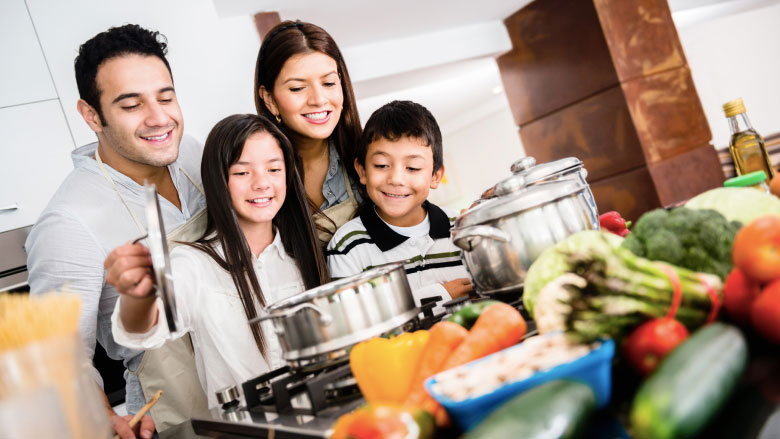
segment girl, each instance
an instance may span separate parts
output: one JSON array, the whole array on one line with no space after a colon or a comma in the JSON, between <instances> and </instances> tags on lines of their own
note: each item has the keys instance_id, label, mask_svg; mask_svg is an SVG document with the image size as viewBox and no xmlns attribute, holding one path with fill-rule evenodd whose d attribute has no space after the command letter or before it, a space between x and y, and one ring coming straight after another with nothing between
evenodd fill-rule
<instances>
[{"instance_id":1,"label":"girl","mask_svg":"<svg viewBox=\"0 0 780 439\"><path fill-rule=\"evenodd\" d=\"M361 187L354 165L361 128L353 91L348 72L339 48L327 32L315 25L298 21L285 21L273 28L264 39L257 57L254 94L257 112L275 121L291 140L296 152L296 164L303 180L310 207L313 211L319 237L323 246L329 241L336 229L353 217L362 198Z\"/></svg>"},{"instance_id":2,"label":"girl","mask_svg":"<svg viewBox=\"0 0 780 439\"><path fill-rule=\"evenodd\" d=\"M203 236L193 243L176 247L170 254L172 276L175 280L175 295L178 311L177 332L170 334L160 300L128 291L122 294L112 317L113 333L117 343L136 349L150 349L162 346L167 339L191 333L199 377L211 407L219 406L214 395L217 390L243 382L282 365L281 348L268 323L250 326L248 320L257 316L259 308L299 293L328 281L327 269L321 251L314 238L315 234L302 184L295 167L292 147L282 132L265 117L253 115L233 115L222 120L212 129L205 143L201 169L208 211L207 228Z\"/></svg>"}]
</instances>

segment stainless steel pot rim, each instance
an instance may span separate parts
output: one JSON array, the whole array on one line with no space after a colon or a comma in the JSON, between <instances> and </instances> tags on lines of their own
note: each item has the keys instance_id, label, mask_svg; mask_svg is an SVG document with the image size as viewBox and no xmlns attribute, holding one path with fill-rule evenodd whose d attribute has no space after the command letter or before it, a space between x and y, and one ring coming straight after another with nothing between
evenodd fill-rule
<instances>
[{"instance_id":1,"label":"stainless steel pot rim","mask_svg":"<svg viewBox=\"0 0 780 439\"><path fill-rule=\"evenodd\" d=\"M345 289L349 289L364 283L369 280L381 277L400 268L402 271L405 264L401 261L381 265L349 277L333 281L311 289L299 294L275 303L266 308L266 313L271 313L309 301L315 298L329 295Z\"/></svg>"},{"instance_id":2,"label":"stainless steel pot rim","mask_svg":"<svg viewBox=\"0 0 780 439\"><path fill-rule=\"evenodd\" d=\"M587 184L577 180L559 180L555 181L540 183L526 188L505 196L494 198L478 205L466 211L456 219L454 229L460 229L481 224L526 210L556 201L582 191L589 191Z\"/></svg>"},{"instance_id":3,"label":"stainless steel pot rim","mask_svg":"<svg viewBox=\"0 0 780 439\"><path fill-rule=\"evenodd\" d=\"M346 348L358 343L380 335L386 332L397 328L403 325L412 319L420 312L418 307L404 313L356 332L319 344L301 349L293 350L284 353L284 359L288 361L296 361L337 350Z\"/></svg>"}]
</instances>

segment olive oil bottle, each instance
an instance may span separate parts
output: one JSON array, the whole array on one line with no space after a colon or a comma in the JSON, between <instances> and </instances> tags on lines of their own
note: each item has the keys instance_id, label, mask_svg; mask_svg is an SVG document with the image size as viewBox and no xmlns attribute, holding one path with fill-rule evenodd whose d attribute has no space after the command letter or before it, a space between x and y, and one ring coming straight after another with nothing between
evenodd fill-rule
<instances>
[{"instance_id":1,"label":"olive oil bottle","mask_svg":"<svg viewBox=\"0 0 780 439\"><path fill-rule=\"evenodd\" d=\"M737 175L742 175L757 171L764 171L769 181L774 175L774 171L771 165L764 141L760 134L756 132L750 124L742 98L738 98L723 105L723 109L727 117L731 132L730 151Z\"/></svg>"}]
</instances>

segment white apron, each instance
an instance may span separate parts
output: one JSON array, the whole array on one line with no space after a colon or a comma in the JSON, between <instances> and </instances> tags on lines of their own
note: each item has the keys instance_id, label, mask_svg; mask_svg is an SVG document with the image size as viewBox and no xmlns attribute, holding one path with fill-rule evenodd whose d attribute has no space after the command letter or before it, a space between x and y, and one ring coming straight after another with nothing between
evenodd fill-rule
<instances>
[{"instance_id":1,"label":"white apron","mask_svg":"<svg viewBox=\"0 0 780 439\"><path fill-rule=\"evenodd\" d=\"M351 184L345 169L342 166L342 173L345 180L346 187L348 194L348 199L325 210L321 213L313 213L313 219L317 227L316 231L321 245L323 247L327 246L337 229L353 218L358 208L358 203L352 191Z\"/></svg>"},{"instance_id":2,"label":"white apron","mask_svg":"<svg viewBox=\"0 0 780 439\"><path fill-rule=\"evenodd\" d=\"M148 401L157 390L163 390L163 395L150 411L156 427L159 432L190 419L194 416L202 416L208 413L207 399L199 379L190 335L188 334L178 339L167 341L162 347L145 351L139 366L134 373L139 377L144 397ZM201 237L205 231L207 220L206 210L204 207L187 221L166 235L169 250L178 245L175 241L191 242ZM142 234L148 233L124 200L104 167L96 150L95 158L104 176L110 183L130 214ZM183 168L179 168L193 185L203 194L203 190Z\"/></svg>"}]
</instances>

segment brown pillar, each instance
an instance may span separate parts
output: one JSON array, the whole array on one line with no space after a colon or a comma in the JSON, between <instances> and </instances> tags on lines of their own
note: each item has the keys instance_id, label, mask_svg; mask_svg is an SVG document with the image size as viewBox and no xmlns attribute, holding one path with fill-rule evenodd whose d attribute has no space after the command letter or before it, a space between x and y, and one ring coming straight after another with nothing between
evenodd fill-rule
<instances>
[{"instance_id":1,"label":"brown pillar","mask_svg":"<svg viewBox=\"0 0 780 439\"><path fill-rule=\"evenodd\" d=\"M268 31L281 22L278 12L264 12L262 13L255 13L254 18L255 25L261 42L268 32Z\"/></svg>"},{"instance_id":2,"label":"brown pillar","mask_svg":"<svg viewBox=\"0 0 780 439\"><path fill-rule=\"evenodd\" d=\"M618 210L628 218L635 219L646 210L684 200L702 191L722 185L723 175L716 152L710 143L711 136L666 0L537 0L504 20L513 44L513 50L497 59L505 89L526 152L541 162L572 156L581 158L589 172L589 181L600 211Z\"/></svg>"}]
</instances>

